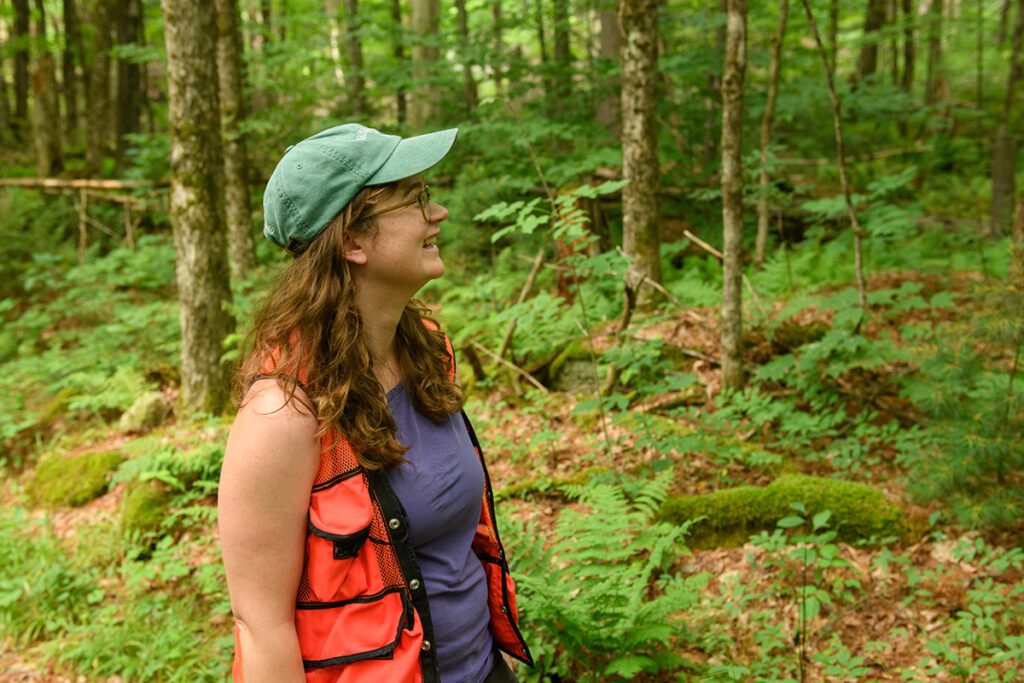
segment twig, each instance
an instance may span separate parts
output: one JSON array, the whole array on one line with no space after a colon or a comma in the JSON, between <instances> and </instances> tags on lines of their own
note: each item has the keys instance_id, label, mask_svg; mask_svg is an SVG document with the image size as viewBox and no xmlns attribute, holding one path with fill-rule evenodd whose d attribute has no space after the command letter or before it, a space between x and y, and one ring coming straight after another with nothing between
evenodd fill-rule
<instances>
[{"instance_id":1,"label":"twig","mask_svg":"<svg viewBox=\"0 0 1024 683\"><path fill-rule=\"evenodd\" d=\"M698 237L688 230L684 230L684 236L722 261L724 260L724 256L722 252L716 249ZM744 274L742 279L756 305L760 300L758 295L748 277Z\"/></svg>"},{"instance_id":2,"label":"twig","mask_svg":"<svg viewBox=\"0 0 1024 683\"><path fill-rule=\"evenodd\" d=\"M502 358L476 341L469 342L474 347L478 349L497 362L511 369L528 381L538 389L545 393L550 392L547 388L528 372L507 360Z\"/></svg>"},{"instance_id":3,"label":"twig","mask_svg":"<svg viewBox=\"0 0 1024 683\"><path fill-rule=\"evenodd\" d=\"M544 248L538 250L533 262L532 267L528 277L521 290L517 301L517 305L521 305L532 288L543 261L544 253ZM509 323L508 327L497 352L498 357L502 358L504 357L510 343L518 321L514 317Z\"/></svg>"},{"instance_id":4,"label":"twig","mask_svg":"<svg viewBox=\"0 0 1024 683\"><path fill-rule=\"evenodd\" d=\"M48 178L0 178L0 186L60 189L126 190L131 189L165 187L169 186L169 181L128 181L105 179L70 179Z\"/></svg>"}]
</instances>

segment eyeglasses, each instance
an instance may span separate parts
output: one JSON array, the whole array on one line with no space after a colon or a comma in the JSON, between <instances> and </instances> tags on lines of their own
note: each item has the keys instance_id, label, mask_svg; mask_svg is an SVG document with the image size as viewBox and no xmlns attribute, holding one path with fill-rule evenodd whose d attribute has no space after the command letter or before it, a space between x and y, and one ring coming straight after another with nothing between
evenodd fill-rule
<instances>
[{"instance_id":1,"label":"eyeglasses","mask_svg":"<svg viewBox=\"0 0 1024 683\"><path fill-rule=\"evenodd\" d=\"M422 190L418 193L414 199L406 202L364 215L359 220L363 220L378 216L393 211L418 203L422 215L425 221L430 222L431 218L430 214L431 196L428 184L424 185Z\"/></svg>"}]
</instances>

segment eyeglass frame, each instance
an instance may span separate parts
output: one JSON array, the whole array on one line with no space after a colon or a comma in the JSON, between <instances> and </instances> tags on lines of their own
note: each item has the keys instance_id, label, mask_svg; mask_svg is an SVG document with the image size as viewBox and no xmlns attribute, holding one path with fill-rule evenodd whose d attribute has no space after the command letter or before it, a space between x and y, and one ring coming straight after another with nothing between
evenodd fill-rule
<instances>
[{"instance_id":1,"label":"eyeglass frame","mask_svg":"<svg viewBox=\"0 0 1024 683\"><path fill-rule=\"evenodd\" d=\"M424 184L422 189L413 200L396 205L382 210L369 213L360 217L360 221L375 217L386 213L407 207L415 204L419 204L421 214L425 221L430 222L431 218L430 210L431 200L429 185Z\"/></svg>"}]
</instances>

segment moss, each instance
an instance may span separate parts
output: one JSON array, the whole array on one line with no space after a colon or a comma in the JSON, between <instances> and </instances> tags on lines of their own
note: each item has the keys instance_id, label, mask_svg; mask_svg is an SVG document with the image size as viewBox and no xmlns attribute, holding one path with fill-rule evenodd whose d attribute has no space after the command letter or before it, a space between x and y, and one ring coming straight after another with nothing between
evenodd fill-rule
<instances>
[{"instance_id":1,"label":"moss","mask_svg":"<svg viewBox=\"0 0 1024 683\"><path fill-rule=\"evenodd\" d=\"M152 480L145 482L137 483L127 490L122 500L120 509L121 517L121 528L123 533L137 532L142 533L159 531L169 509L172 497L170 491L160 482Z\"/></svg>"},{"instance_id":2,"label":"moss","mask_svg":"<svg viewBox=\"0 0 1024 683\"><path fill-rule=\"evenodd\" d=\"M574 340L555 356L548 367L548 376L553 381L558 377L565 363L574 360L584 360L591 361L593 357L591 351L587 349L580 340Z\"/></svg>"},{"instance_id":3,"label":"moss","mask_svg":"<svg viewBox=\"0 0 1024 683\"><path fill-rule=\"evenodd\" d=\"M78 393L76 388L68 386L61 389L47 401L40 412L39 424L44 425L52 424L53 420L65 412L70 401Z\"/></svg>"},{"instance_id":4,"label":"moss","mask_svg":"<svg viewBox=\"0 0 1024 683\"><path fill-rule=\"evenodd\" d=\"M70 457L55 453L44 456L37 465L33 478L28 487L30 495L36 502L52 506L81 506L105 493L114 470L119 466L123 459L122 453L115 451L96 451Z\"/></svg>"},{"instance_id":5,"label":"moss","mask_svg":"<svg viewBox=\"0 0 1024 683\"><path fill-rule=\"evenodd\" d=\"M592 478L609 470L604 467L596 466L584 469L572 475L552 478L544 476L526 480L501 489L495 492L495 498L499 500L512 499L523 499L533 495L552 494L560 496L563 488L567 486L581 486L589 482Z\"/></svg>"},{"instance_id":6,"label":"moss","mask_svg":"<svg viewBox=\"0 0 1024 683\"><path fill-rule=\"evenodd\" d=\"M913 525L902 507L886 498L882 492L865 484L796 474L782 475L767 487L743 486L698 496L671 497L663 504L660 515L662 519L678 524L702 516L707 518L691 526L690 546L706 548L743 544L750 535L763 530L773 530L780 519L796 514L789 504L799 502L806 505L809 516L828 509L833 513L829 525L837 530L839 539L846 542L891 536L904 539L910 535Z\"/></svg>"}]
</instances>

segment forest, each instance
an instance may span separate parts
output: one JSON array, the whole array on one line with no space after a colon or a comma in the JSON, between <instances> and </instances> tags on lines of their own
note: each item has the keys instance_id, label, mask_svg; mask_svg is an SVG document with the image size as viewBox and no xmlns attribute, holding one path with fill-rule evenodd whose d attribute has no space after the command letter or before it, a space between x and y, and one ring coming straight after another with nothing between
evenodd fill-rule
<instances>
[{"instance_id":1,"label":"forest","mask_svg":"<svg viewBox=\"0 0 1024 683\"><path fill-rule=\"evenodd\" d=\"M467 400L484 451L519 594L520 624L537 666L515 668L519 681L1016 681L1024 679L1024 233L1024 166L1019 145L1024 118L1024 0L342 0L0 0L0 635L0 681L224 681L235 642L217 532L217 490L227 434L235 412L230 386L256 306L290 257L262 237L262 192L285 148L327 127L353 121L403 136L458 126L458 143L428 178L434 197L450 210L439 241L448 272L420 292L452 339Z\"/></svg>"}]
</instances>

